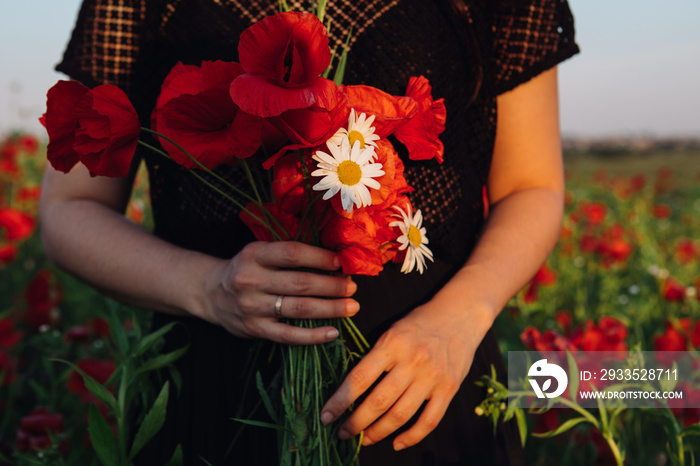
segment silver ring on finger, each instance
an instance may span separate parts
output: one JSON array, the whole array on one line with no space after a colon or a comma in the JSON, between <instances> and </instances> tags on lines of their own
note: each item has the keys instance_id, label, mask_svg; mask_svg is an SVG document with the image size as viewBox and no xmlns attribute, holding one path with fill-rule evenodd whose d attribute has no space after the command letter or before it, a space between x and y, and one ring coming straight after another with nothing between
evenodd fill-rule
<instances>
[{"instance_id":1,"label":"silver ring on finger","mask_svg":"<svg viewBox=\"0 0 700 466\"><path fill-rule=\"evenodd\" d=\"M277 318L283 318L281 310L282 306L283 297L282 295L278 295L275 302L274 307L274 311Z\"/></svg>"}]
</instances>

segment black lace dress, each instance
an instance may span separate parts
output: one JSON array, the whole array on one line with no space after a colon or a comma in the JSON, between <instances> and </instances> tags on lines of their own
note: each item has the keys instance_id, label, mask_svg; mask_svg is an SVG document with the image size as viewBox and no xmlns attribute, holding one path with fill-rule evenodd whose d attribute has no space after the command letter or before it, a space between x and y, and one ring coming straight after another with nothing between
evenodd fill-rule
<instances>
[{"instance_id":1,"label":"black lace dress","mask_svg":"<svg viewBox=\"0 0 700 466\"><path fill-rule=\"evenodd\" d=\"M417 189L410 196L414 205L422 210L435 259L424 274L403 275L391 263L379 277L357 277L361 310L355 320L370 340L374 340L397 318L432 296L466 260L478 237L485 216L484 191L491 162L497 118L496 97L576 53L572 18L566 0L521 0L497 6L495 1L468 1L464 17L455 15L447 0L331 0L327 16L332 17L331 45L342 43L350 26L353 33L345 84L369 84L395 95L403 95L410 76L423 74L431 81L434 98L445 97L448 127L442 137L445 147L444 164L407 162L406 179ZM208 0L85 0L72 38L58 69L89 86L105 83L117 84L127 91L146 125L164 76L177 61L198 65L203 60L237 60L237 42L240 32L262 16L276 12L276 1ZM229 419L246 414L254 400L241 403L250 344L196 319L157 314L156 325L180 319L187 329L169 341L174 348L188 342L191 348L178 366L184 382L181 395L171 397L166 426L139 458L139 464L164 464L178 443L183 446L187 464L239 464L244 465L275 464L274 434L264 429L245 427L229 451L229 442L238 435L241 426ZM494 334L490 331L476 354L471 370L438 428L418 445L395 454L388 440L362 450L362 465L500 465L524 463L516 427L510 423L499 428L495 437L487 419L475 416L474 409L485 394L473 383L494 364L502 371L501 357ZM228 259L253 238L229 203L174 164L144 153L148 165L156 235L177 245ZM219 170L236 183L246 183L240 172L228 167ZM310 0L288 2L294 8L309 11Z\"/></svg>"}]
</instances>

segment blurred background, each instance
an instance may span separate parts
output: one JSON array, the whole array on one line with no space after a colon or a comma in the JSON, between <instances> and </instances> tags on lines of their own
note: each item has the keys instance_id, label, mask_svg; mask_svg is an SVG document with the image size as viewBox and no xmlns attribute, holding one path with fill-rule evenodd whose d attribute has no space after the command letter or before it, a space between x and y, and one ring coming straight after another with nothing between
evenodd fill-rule
<instances>
[{"instance_id":1,"label":"blurred background","mask_svg":"<svg viewBox=\"0 0 700 466\"><path fill-rule=\"evenodd\" d=\"M496 325L502 350L630 350L687 351L700 349L700 89L700 1L693 0L569 0L576 20L576 39L583 52L560 65L560 101L567 181L565 216L558 245L548 261L500 315ZM52 71L65 49L77 15L79 0L0 0L0 464L99 465L86 438L88 406L106 407L90 394L75 371L48 358L68 359L101 384L114 388L116 366L129 363L123 345L140 340L140 329L149 317L123 309L108 322L104 317L115 304L54 267L44 255L37 232L37 212L47 135L36 119L45 111L45 92L63 76ZM678 382L687 394L688 406L671 410L622 409L604 423L577 423L569 409L527 415L527 431L539 434L555 431L561 434L555 442L528 436L527 448L532 465L622 465L620 450L627 455L627 465L689 465L700 458L700 371L691 379ZM140 171L126 216L150 229L146 173ZM490 415L502 408L500 399L483 407ZM115 421L104 411L106 423Z\"/></svg>"}]
</instances>

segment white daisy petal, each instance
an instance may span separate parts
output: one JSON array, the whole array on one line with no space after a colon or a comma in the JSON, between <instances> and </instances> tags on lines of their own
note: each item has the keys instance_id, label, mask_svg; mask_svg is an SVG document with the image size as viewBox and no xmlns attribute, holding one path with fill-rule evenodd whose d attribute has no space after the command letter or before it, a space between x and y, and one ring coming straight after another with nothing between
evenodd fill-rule
<instances>
[{"instance_id":1,"label":"white daisy petal","mask_svg":"<svg viewBox=\"0 0 700 466\"><path fill-rule=\"evenodd\" d=\"M397 212L396 217L401 217L402 221L391 222L390 226L399 228L402 234L396 240L399 245L399 251L405 251L405 258L401 270L402 273L409 273L415 268L421 275L426 268L426 258L433 261L433 255L426 245L428 241L425 228L421 226L422 222L422 214L419 209L413 216L410 205L407 205L407 212L395 205Z\"/></svg>"}]
</instances>

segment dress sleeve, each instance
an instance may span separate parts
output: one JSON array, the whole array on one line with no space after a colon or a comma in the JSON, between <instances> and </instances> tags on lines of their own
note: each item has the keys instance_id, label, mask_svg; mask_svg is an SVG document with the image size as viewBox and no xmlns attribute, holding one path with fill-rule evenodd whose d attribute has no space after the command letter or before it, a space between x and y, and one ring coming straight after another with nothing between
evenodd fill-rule
<instances>
[{"instance_id":1,"label":"dress sleeve","mask_svg":"<svg viewBox=\"0 0 700 466\"><path fill-rule=\"evenodd\" d=\"M579 48L574 40L574 23L572 14L566 0L519 0L501 8L495 14L493 26L493 39L494 53L491 65L493 72L493 88L497 95L512 89L579 52Z\"/></svg>"},{"instance_id":2,"label":"dress sleeve","mask_svg":"<svg viewBox=\"0 0 700 466\"><path fill-rule=\"evenodd\" d=\"M131 89L145 13L146 0L84 0L81 6L77 22L61 62L57 65L56 70L64 73L90 87L102 84L115 84L127 92Z\"/></svg>"}]
</instances>

